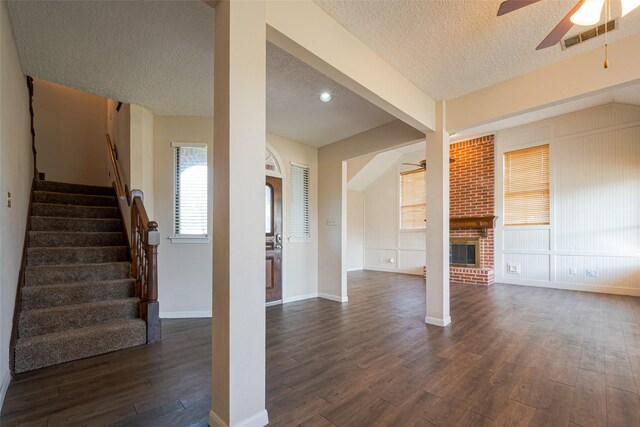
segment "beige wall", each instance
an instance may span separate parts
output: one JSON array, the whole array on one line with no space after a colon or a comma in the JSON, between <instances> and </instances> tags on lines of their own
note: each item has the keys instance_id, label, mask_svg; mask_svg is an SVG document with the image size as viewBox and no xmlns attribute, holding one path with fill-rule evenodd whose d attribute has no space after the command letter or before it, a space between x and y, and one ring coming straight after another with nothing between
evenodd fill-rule
<instances>
[{"instance_id":1,"label":"beige wall","mask_svg":"<svg viewBox=\"0 0 640 427\"><path fill-rule=\"evenodd\" d=\"M318 246L318 224L317 220L318 194L318 149L272 134L267 134L267 142L279 158L281 168L285 175L283 185L284 211L283 217L284 231L284 254L283 297L285 303L311 297L316 297L318 290L317 278L318 268L317 254ZM291 211L290 182L290 166L291 162L308 165L310 174L309 205L311 238L307 241L289 241L289 228Z\"/></svg>"},{"instance_id":2,"label":"beige wall","mask_svg":"<svg viewBox=\"0 0 640 427\"><path fill-rule=\"evenodd\" d=\"M359 270L363 269L364 264L364 230L365 222L364 212L365 198L363 192L350 190L347 193L347 250L348 254L347 259L347 270Z\"/></svg>"},{"instance_id":3,"label":"beige wall","mask_svg":"<svg viewBox=\"0 0 640 427\"><path fill-rule=\"evenodd\" d=\"M387 150L393 147L406 145L424 138L424 134L400 121L395 121L390 123L320 148L318 152L319 182L318 195L319 199L318 210L319 235L318 250L318 264L323 267L318 269L318 286L319 296L338 301L347 301L346 274L347 257L346 204L346 190L347 174L346 160L368 154Z\"/></svg>"},{"instance_id":4,"label":"beige wall","mask_svg":"<svg viewBox=\"0 0 640 427\"><path fill-rule=\"evenodd\" d=\"M107 111L107 99L40 80L35 80L34 99L36 146L38 153L38 172L45 172L47 180L94 185L110 185L107 176L108 159L104 141L107 125L105 118Z\"/></svg>"},{"instance_id":5,"label":"beige wall","mask_svg":"<svg viewBox=\"0 0 640 427\"><path fill-rule=\"evenodd\" d=\"M173 237L174 153L170 142L206 142L209 148L209 198L212 191L212 153L213 127L211 118L195 117L153 116L153 131L154 151L153 155L155 211L154 219L158 222L162 238L159 250L159 291L162 317L198 317L211 315L212 241L195 243L179 243L168 238ZM278 157L283 172L284 222L284 252L283 293L284 301L288 302L317 296L317 249L318 235L317 212L317 149L268 133L267 142ZM290 214L289 179L291 161L310 166L310 190L311 238L307 241L292 242L287 238ZM209 231L212 226L210 212Z\"/></svg>"},{"instance_id":6,"label":"beige wall","mask_svg":"<svg viewBox=\"0 0 640 427\"><path fill-rule=\"evenodd\" d=\"M154 164L153 160L154 146L154 130L153 126L154 118L153 114L145 108L137 105L130 105L130 144L131 168L129 171L130 180L129 185L131 189L143 190L144 196L144 202L149 218L154 218Z\"/></svg>"},{"instance_id":7,"label":"beige wall","mask_svg":"<svg viewBox=\"0 0 640 427\"><path fill-rule=\"evenodd\" d=\"M208 144L209 169L209 198L212 198L212 160L213 122L211 118L197 117L154 116L153 121L153 157L155 214L154 219L158 222L161 235L161 243L158 249L159 264L159 298L162 317L202 317L211 316L212 286L212 241L197 243L174 243L168 238L173 236L174 176L174 153L170 142L202 142ZM212 229L211 214L209 213L209 233Z\"/></svg>"},{"instance_id":8,"label":"beige wall","mask_svg":"<svg viewBox=\"0 0 640 427\"><path fill-rule=\"evenodd\" d=\"M28 94L25 77L21 69L4 2L0 2L0 194L0 357L0 407L9 383L9 346L12 327L15 299L25 231L30 190L33 174L29 117ZM7 205L7 192L12 194L12 203L10 209Z\"/></svg>"}]
</instances>

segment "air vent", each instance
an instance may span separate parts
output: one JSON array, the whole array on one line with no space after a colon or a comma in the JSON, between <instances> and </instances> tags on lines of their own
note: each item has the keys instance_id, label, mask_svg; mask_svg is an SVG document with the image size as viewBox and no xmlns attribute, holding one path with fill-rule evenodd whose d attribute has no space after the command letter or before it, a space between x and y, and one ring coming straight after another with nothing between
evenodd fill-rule
<instances>
[{"instance_id":1,"label":"air vent","mask_svg":"<svg viewBox=\"0 0 640 427\"><path fill-rule=\"evenodd\" d=\"M577 45L588 40L605 34L605 24L592 28L577 35L564 39L561 44L563 50ZM618 28L618 24L617 20L611 20L606 24L607 26L606 30L610 32Z\"/></svg>"}]
</instances>

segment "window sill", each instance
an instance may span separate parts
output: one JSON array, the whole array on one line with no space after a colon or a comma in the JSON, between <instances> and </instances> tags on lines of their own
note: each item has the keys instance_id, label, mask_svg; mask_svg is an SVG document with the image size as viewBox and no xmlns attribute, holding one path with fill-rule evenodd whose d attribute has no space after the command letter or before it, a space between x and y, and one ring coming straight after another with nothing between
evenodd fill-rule
<instances>
[{"instance_id":1,"label":"window sill","mask_svg":"<svg viewBox=\"0 0 640 427\"><path fill-rule=\"evenodd\" d=\"M172 244L208 244L210 241L210 237L206 236L193 236L191 237L181 236L168 237Z\"/></svg>"}]
</instances>

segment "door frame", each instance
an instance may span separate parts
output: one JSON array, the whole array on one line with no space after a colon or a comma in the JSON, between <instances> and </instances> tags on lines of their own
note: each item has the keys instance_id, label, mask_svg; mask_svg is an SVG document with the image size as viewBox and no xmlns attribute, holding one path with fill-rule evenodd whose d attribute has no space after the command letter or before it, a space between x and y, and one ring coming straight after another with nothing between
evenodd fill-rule
<instances>
[{"instance_id":1,"label":"door frame","mask_svg":"<svg viewBox=\"0 0 640 427\"><path fill-rule=\"evenodd\" d=\"M268 176L281 179L282 183L282 237L282 253L281 274L282 300L265 303L266 307L284 304L286 301L286 286L287 282L286 277L287 253L288 235L288 227L286 219L287 207L287 200L288 198L286 172L284 169L284 163L276 149L266 141L265 144L265 148L269 150L275 158L276 161L280 169L280 172L265 169L265 177Z\"/></svg>"}]
</instances>

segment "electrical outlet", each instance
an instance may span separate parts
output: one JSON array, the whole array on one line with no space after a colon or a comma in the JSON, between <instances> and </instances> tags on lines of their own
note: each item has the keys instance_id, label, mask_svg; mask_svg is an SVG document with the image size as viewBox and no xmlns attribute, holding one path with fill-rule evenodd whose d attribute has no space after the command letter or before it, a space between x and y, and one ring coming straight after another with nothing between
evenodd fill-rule
<instances>
[{"instance_id":1,"label":"electrical outlet","mask_svg":"<svg viewBox=\"0 0 640 427\"><path fill-rule=\"evenodd\" d=\"M507 264L507 272L510 274L520 274L521 270L520 264Z\"/></svg>"},{"instance_id":2,"label":"electrical outlet","mask_svg":"<svg viewBox=\"0 0 640 427\"><path fill-rule=\"evenodd\" d=\"M577 268L570 268L569 274L572 275L577 275Z\"/></svg>"},{"instance_id":3,"label":"electrical outlet","mask_svg":"<svg viewBox=\"0 0 640 427\"><path fill-rule=\"evenodd\" d=\"M591 277L598 277L599 275L599 274L598 270L591 269L587 269L586 272L586 276Z\"/></svg>"}]
</instances>

